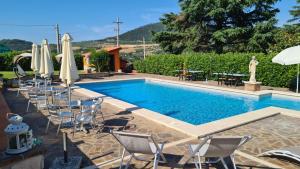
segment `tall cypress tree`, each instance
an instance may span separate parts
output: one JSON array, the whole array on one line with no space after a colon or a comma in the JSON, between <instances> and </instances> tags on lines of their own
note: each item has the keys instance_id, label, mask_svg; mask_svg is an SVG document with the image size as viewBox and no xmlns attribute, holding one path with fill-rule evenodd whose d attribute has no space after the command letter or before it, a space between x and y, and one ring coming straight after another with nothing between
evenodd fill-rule
<instances>
[{"instance_id":1,"label":"tall cypress tree","mask_svg":"<svg viewBox=\"0 0 300 169\"><path fill-rule=\"evenodd\" d=\"M220 53L230 51L243 51L252 50L265 52L269 45L272 44L272 34L265 35L272 31L276 22L275 17L276 13L280 10L274 8L273 5L279 0L195 0L178 0L182 11L178 14L170 13L171 14L166 14L161 18L161 22L166 26L167 31L154 34L154 41L158 42L165 51L173 53L180 53L185 50L200 51L214 51Z\"/></svg>"}]
</instances>

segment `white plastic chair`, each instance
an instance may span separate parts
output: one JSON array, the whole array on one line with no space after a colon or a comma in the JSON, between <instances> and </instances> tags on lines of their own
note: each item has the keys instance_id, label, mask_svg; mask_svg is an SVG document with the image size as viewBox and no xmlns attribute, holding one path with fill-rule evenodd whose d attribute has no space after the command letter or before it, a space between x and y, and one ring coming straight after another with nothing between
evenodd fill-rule
<instances>
[{"instance_id":1,"label":"white plastic chair","mask_svg":"<svg viewBox=\"0 0 300 169\"><path fill-rule=\"evenodd\" d=\"M38 110L43 109L41 108L46 108L47 106L48 101L47 96L43 95L42 94L39 89L34 87L35 88L30 88L28 91L28 100L26 112L28 112L30 105L31 104L35 104Z\"/></svg>"},{"instance_id":2,"label":"white plastic chair","mask_svg":"<svg viewBox=\"0 0 300 169\"><path fill-rule=\"evenodd\" d=\"M101 111L101 103L104 101L100 98L96 98L98 99L91 99L84 101L80 101L81 107L80 114L76 115L74 120L75 120L74 130L73 131L73 136L76 130L77 125L81 126L80 127L79 130L82 131L84 125L89 125L93 128L94 128L98 125L99 125L96 119L97 115L100 114L102 115L102 118L104 122L104 117L102 112ZM85 102L89 102L89 104L85 106Z\"/></svg>"},{"instance_id":3,"label":"white plastic chair","mask_svg":"<svg viewBox=\"0 0 300 169\"><path fill-rule=\"evenodd\" d=\"M65 124L67 123L65 122L73 123L74 119L74 114L72 111L72 107L69 107L69 104L67 99L63 99L63 97L62 96L62 100L54 100L54 103L50 104L47 104L48 114L49 112L47 127L46 125L45 133L47 133L51 122L53 123L56 122L59 124L57 128L56 135L58 135L61 127ZM79 102L78 104L80 104Z\"/></svg>"},{"instance_id":4,"label":"white plastic chair","mask_svg":"<svg viewBox=\"0 0 300 169\"><path fill-rule=\"evenodd\" d=\"M34 86L30 85L29 85L25 83L20 79L19 79L18 83L19 89L18 87L17 96L16 94L17 98L21 92L28 92L28 90Z\"/></svg>"},{"instance_id":5,"label":"white plastic chair","mask_svg":"<svg viewBox=\"0 0 300 169\"><path fill-rule=\"evenodd\" d=\"M48 113L49 113L48 117L48 121L45 131L45 133L47 133L51 122L53 123L54 121L58 121L60 124L60 117L58 115L58 111L59 113L60 109L59 105L49 104L47 108L48 108ZM60 130L57 130L57 134L59 131Z\"/></svg>"},{"instance_id":6,"label":"white plastic chair","mask_svg":"<svg viewBox=\"0 0 300 169\"><path fill-rule=\"evenodd\" d=\"M67 89L57 90L57 89L54 91L52 91L52 96L54 104L60 104L60 102L67 102L68 100L68 93Z\"/></svg>"}]
</instances>

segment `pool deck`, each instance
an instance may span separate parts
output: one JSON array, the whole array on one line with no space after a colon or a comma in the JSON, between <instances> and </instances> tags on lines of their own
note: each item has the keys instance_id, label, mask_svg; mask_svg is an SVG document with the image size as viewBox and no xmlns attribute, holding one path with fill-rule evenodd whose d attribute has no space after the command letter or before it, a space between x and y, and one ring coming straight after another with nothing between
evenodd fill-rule
<instances>
[{"instance_id":1,"label":"pool deck","mask_svg":"<svg viewBox=\"0 0 300 169\"><path fill-rule=\"evenodd\" d=\"M286 109L271 107L252 112L242 117L229 118L197 126L186 124L191 127L180 131L185 126L177 126L177 122L169 122L168 128L159 115L154 112L149 112L133 105L127 105L110 97L106 97L102 109L104 113L106 127L120 129L127 131L153 134L154 138L159 142L167 141L165 152L170 163L169 165L160 165L159 168L183 168L174 164L177 163L182 164L185 160L188 154L187 143L197 143L197 136L203 136L209 134L215 133L215 135L252 135L253 139L236 152L236 160L239 168L261 168L265 167L274 168L300 168L300 165L275 158L263 157L258 157L257 155L267 150L300 145L300 127L299 123L300 117L300 112ZM69 155L83 155L83 162L82 167L89 168L116 168L118 167L121 148L114 138L105 131L99 134L92 130L88 135L82 132L77 132L73 138L71 133L68 135ZM61 133L58 137L55 134L57 123L52 124L47 135L44 131L47 121L48 112L44 110L36 112L35 106L32 106L29 113L24 112L27 102L24 96L16 97L16 89L9 89L4 92L4 96L12 112L19 114L24 117L24 121L33 128L34 136L43 139L44 143L48 149L45 163L47 168L51 165L51 161L58 156L62 156L62 142ZM202 82L179 82L177 78L142 74L136 75L122 75L109 77L97 80L98 81L135 78L153 78L163 80L170 80L177 83L187 83L191 85L202 85L210 87L219 87L213 84ZM93 96L94 92L76 89L73 99L81 99ZM131 168L138 168L142 167L151 168L152 163L140 162L133 160ZM276 91L272 90L272 92L292 96L299 97L299 95L284 91ZM244 92L239 88L231 88L223 86L224 90L232 90L236 92ZM73 129L65 128L60 130L70 133ZM81 82L88 82L95 81L95 79L85 79ZM155 120L155 116L160 118ZM193 168L192 165L187 167Z\"/></svg>"}]
</instances>

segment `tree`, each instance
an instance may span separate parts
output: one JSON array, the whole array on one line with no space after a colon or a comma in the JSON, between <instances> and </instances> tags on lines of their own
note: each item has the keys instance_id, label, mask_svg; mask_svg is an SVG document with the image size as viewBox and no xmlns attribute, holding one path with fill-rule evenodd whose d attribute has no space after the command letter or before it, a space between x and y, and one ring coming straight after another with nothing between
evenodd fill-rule
<instances>
[{"instance_id":1,"label":"tree","mask_svg":"<svg viewBox=\"0 0 300 169\"><path fill-rule=\"evenodd\" d=\"M293 7L293 9L289 11L290 13L293 17L293 18L288 21L291 22L295 22L298 26L300 23L300 0L297 0L297 5Z\"/></svg>"},{"instance_id":2,"label":"tree","mask_svg":"<svg viewBox=\"0 0 300 169\"><path fill-rule=\"evenodd\" d=\"M180 53L187 50L190 51L214 51L219 53L233 51L246 51L255 47L255 51L265 52L273 40L272 34L264 35L267 32L272 32L276 25L275 14L280 11L272 6L279 0L194 0L179 0L181 11L179 14L172 13L166 14L161 18L161 22L166 26L167 31L156 33L155 32L154 41L159 43L164 50L171 53ZM248 45L252 46L249 49Z\"/></svg>"},{"instance_id":3,"label":"tree","mask_svg":"<svg viewBox=\"0 0 300 169\"><path fill-rule=\"evenodd\" d=\"M9 48L2 44L0 44L0 53L10 52L9 51L11 50Z\"/></svg>"},{"instance_id":4,"label":"tree","mask_svg":"<svg viewBox=\"0 0 300 169\"><path fill-rule=\"evenodd\" d=\"M97 51L93 50L90 59L90 61L93 65L95 68L97 72L105 71L109 71L109 62L110 60L109 53L106 51L105 50Z\"/></svg>"},{"instance_id":5,"label":"tree","mask_svg":"<svg viewBox=\"0 0 300 169\"><path fill-rule=\"evenodd\" d=\"M22 52L16 51L8 51L10 52L0 53L0 70L3 71L12 71L13 67L12 68L13 60L14 56L15 56L21 53ZM30 68L30 64L26 64L29 65ZM23 66L25 65L20 65Z\"/></svg>"},{"instance_id":6,"label":"tree","mask_svg":"<svg viewBox=\"0 0 300 169\"><path fill-rule=\"evenodd\" d=\"M2 39L1 41L0 39L0 44L4 45L5 46L11 50L21 51L26 50L31 50L32 48L32 42L27 41L18 39Z\"/></svg>"},{"instance_id":7,"label":"tree","mask_svg":"<svg viewBox=\"0 0 300 169\"><path fill-rule=\"evenodd\" d=\"M289 47L294 47L292 46L300 45L300 26L296 25L285 25L285 26L276 30L275 36L274 40L275 38L276 43L270 47L269 51L272 52L279 52Z\"/></svg>"},{"instance_id":8,"label":"tree","mask_svg":"<svg viewBox=\"0 0 300 169\"><path fill-rule=\"evenodd\" d=\"M252 52L262 52L267 53L269 48L273 46L276 42L275 37L275 26L276 20L274 19L270 19L269 21L263 22L258 23L254 28L254 32L253 35L249 40L249 42L246 49Z\"/></svg>"}]
</instances>

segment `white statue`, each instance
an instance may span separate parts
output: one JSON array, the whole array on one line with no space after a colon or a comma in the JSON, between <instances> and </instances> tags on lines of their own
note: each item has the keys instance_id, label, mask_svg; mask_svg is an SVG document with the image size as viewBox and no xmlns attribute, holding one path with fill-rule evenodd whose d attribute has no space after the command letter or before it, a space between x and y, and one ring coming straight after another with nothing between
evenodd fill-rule
<instances>
[{"instance_id":1,"label":"white statue","mask_svg":"<svg viewBox=\"0 0 300 169\"><path fill-rule=\"evenodd\" d=\"M250 78L249 82L256 83L256 79L255 77L256 71L256 66L257 66L259 62L256 60L255 56L253 56L252 59L249 64L249 68Z\"/></svg>"}]
</instances>

